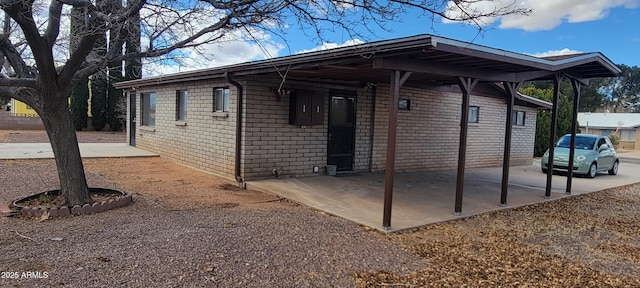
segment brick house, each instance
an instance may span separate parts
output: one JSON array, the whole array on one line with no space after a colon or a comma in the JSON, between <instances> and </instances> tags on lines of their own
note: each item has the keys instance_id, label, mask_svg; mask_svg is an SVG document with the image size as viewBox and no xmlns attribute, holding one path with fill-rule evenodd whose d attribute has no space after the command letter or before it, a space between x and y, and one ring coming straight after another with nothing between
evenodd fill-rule
<instances>
[{"instance_id":1,"label":"brick house","mask_svg":"<svg viewBox=\"0 0 640 288\"><path fill-rule=\"evenodd\" d=\"M555 59L543 59L431 35L414 36L202 70L146 78L118 83L115 87L125 89L129 98L127 121L130 144L165 156L187 165L241 182L277 176L289 177L321 175L327 165L335 165L338 172L361 171L385 172L385 208L391 204L386 195L392 190L393 171L458 169L458 178L463 180L465 167L503 166L531 164L537 109L550 109L552 104L516 93L518 85L527 80L551 80L566 77L572 81L616 75L620 70L600 53L589 53ZM456 213L461 205L462 185L459 179L456 203ZM508 181L508 168L504 168L506 175L502 181Z\"/></svg>"},{"instance_id":2,"label":"brick house","mask_svg":"<svg viewBox=\"0 0 640 288\"><path fill-rule=\"evenodd\" d=\"M610 135L614 134L620 138L618 148L625 150L640 150L640 113L598 113L587 112L583 113L578 113L578 121L581 131L584 133L600 135Z\"/></svg>"},{"instance_id":3,"label":"brick house","mask_svg":"<svg viewBox=\"0 0 640 288\"><path fill-rule=\"evenodd\" d=\"M284 94L276 96L276 91L282 79L269 76L253 76L240 79L243 89L243 105L242 178L247 181L274 176L273 169L277 170L281 177L321 175L327 164L337 165L337 171L384 171L389 97L389 84L383 83L363 87L287 80ZM232 179L234 175L236 121L238 89L223 77L166 84L161 82L137 87L136 119L140 119L133 138L136 146L166 156L186 165ZM398 112L397 153L396 167L397 171L456 169L458 148L461 98L459 88L454 86L421 88L403 87L400 92L401 101L408 101L410 106ZM494 84L481 84L470 98L471 117L469 127L466 167L500 166L503 160L496 156L502 151L506 114L505 91ZM513 165L529 165L532 160L537 108L550 108L551 104L518 94L514 108L521 122L514 123L511 157ZM318 124L291 124L293 100L311 96L322 102L316 108L323 110ZM329 150L342 143L331 143L338 134L347 136L345 147L335 147L338 151ZM155 100L155 112L150 115L145 106ZM186 115L180 119L176 116L181 107L186 107ZM222 107L216 104L216 97L222 98ZM186 106L179 101L187 97Z\"/></svg>"}]
</instances>

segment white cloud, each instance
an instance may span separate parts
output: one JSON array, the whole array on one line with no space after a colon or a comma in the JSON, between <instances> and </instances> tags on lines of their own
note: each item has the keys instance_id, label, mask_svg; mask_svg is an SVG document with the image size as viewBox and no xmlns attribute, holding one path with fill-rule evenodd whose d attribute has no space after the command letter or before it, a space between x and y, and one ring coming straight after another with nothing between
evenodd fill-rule
<instances>
[{"instance_id":1,"label":"white cloud","mask_svg":"<svg viewBox=\"0 0 640 288\"><path fill-rule=\"evenodd\" d=\"M567 48L562 48L564 49L556 50L551 50L544 52L530 54L531 56L540 57L546 57L553 56L566 55L582 53L581 51L574 50Z\"/></svg>"},{"instance_id":2,"label":"white cloud","mask_svg":"<svg viewBox=\"0 0 640 288\"><path fill-rule=\"evenodd\" d=\"M533 12L529 16L519 15L508 15L498 18L492 18L480 19L485 26L499 19L500 21L499 27L505 29L513 28L527 30L525 31L548 30L555 28L563 22L574 23L593 21L605 18L608 14L610 9L618 7L632 8L636 8L640 6L640 0L515 0L515 2L502 0L498 0L493 3L493 1L482 1L474 2L468 6L467 11L473 11L474 9L480 12L488 13L497 7L504 7L512 2L518 7L523 7L533 9ZM451 16L460 15L460 10L450 1L448 5L449 11L446 13ZM451 21L442 21L446 23L451 23Z\"/></svg>"},{"instance_id":3,"label":"white cloud","mask_svg":"<svg viewBox=\"0 0 640 288\"><path fill-rule=\"evenodd\" d=\"M192 43L203 43L194 48L184 48L156 59L143 59L143 77L159 75L227 65L276 57L285 46L271 39L270 35L264 32L247 27L247 30L224 31L222 38L218 39L222 31L204 34ZM221 15L220 12L211 7L197 5L189 9L181 10L180 15L185 21L175 21L177 16L172 9L153 6L147 6L140 12L145 23L165 23L159 26L145 26L141 41L141 48L144 52L149 46L149 35L167 34L164 38L154 40L154 44L169 46L203 29L207 29L211 22ZM154 29L164 29L167 25L171 25L170 30L154 31ZM271 23L262 23L267 26ZM208 19L206 22L201 19Z\"/></svg>"},{"instance_id":4,"label":"white cloud","mask_svg":"<svg viewBox=\"0 0 640 288\"><path fill-rule=\"evenodd\" d=\"M324 43L311 49L303 50L296 52L296 54L298 54L316 51L331 49L340 47L357 45L365 42L359 39L354 39L352 40L348 40L342 43L343 44L328 42L330 43Z\"/></svg>"},{"instance_id":5,"label":"white cloud","mask_svg":"<svg viewBox=\"0 0 640 288\"><path fill-rule=\"evenodd\" d=\"M176 61L155 61L148 59L143 62L143 77L167 74L221 66L277 57L284 46L271 40L269 36L263 33L253 32L252 34L256 40L254 41L247 40L247 36L240 33L233 33L214 43L203 44L196 49L184 49L179 52L179 59Z\"/></svg>"}]
</instances>

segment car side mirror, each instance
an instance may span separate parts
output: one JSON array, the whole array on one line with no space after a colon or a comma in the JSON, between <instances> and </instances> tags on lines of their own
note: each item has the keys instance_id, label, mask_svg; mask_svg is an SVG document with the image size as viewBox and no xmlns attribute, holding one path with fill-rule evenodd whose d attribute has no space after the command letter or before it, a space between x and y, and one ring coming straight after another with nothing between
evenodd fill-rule
<instances>
[{"instance_id":1,"label":"car side mirror","mask_svg":"<svg viewBox=\"0 0 640 288\"><path fill-rule=\"evenodd\" d=\"M607 144L603 144L599 147L598 151L602 151L608 149L609 149L609 146Z\"/></svg>"}]
</instances>

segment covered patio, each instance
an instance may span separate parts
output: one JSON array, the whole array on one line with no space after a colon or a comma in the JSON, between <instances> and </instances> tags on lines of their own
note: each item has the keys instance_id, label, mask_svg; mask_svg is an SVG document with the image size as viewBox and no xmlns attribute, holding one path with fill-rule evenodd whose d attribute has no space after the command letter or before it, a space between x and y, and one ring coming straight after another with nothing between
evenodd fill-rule
<instances>
[{"instance_id":1,"label":"covered patio","mask_svg":"<svg viewBox=\"0 0 640 288\"><path fill-rule=\"evenodd\" d=\"M549 148L555 143L560 87L561 81L569 81L573 88L573 135L570 147L575 147L575 135L581 86L588 85L590 78L618 76L622 71L600 52L540 58L432 35L420 35L412 37L378 42L330 50L326 53L302 54L290 57L280 67L277 62L264 63L263 71L255 67L249 71L229 71L236 75L244 75L270 71L274 67L279 70L286 70L290 79L315 82L366 85L370 83L388 83L390 92L388 106L388 125L386 133L386 160L384 180L380 180L374 175L362 176L366 183L383 183L384 191L360 190L361 198L352 201L371 201L371 205L359 212L369 215L382 212L382 229L393 230L411 227L411 222L403 220L431 217L419 211L434 209L453 210L453 215L463 215L463 202L467 205L464 213L476 214L485 203L496 201L483 198L487 195L494 194L496 187L472 187L465 177L470 96L479 84L484 83L499 85L504 89L506 104L506 117L504 127L501 176L492 180L500 182L498 203L502 206L526 204L538 199L551 199L559 193L572 194L572 160L569 164L567 177L555 180L551 169L547 172L545 185L535 187L544 191L512 184L510 180L512 125L512 114L517 101L522 97L516 90L526 81L552 81L554 89L552 104L552 116ZM396 149L398 122L398 104L402 87L424 88L429 87L451 88L460 87L462 101L460 113L457 171L434 175L444 175L449 188L435 187L429 182L412 182L416 177L403 178L402 174L396 174ZM350 202L340 192L331 196L343 201L332 200L323 189L311 197L325 198L333 205L350 209ZM393 197L397 201L408 201L411 206L421 204L412 212L397 212L392 226L392 209L397 206ZM314 189L308 184L323 180L314 179L292 180L291 186L298 182L298 189ZM449 208L435 204L431 197L454 200L448 202ZM342 185L352 185L336 179L332 186L339 191L345 191ZM554 149L550 148L548 165L553 165ZM417 193L402 193L411 184ZM380 227L379 223L366 224L373 227ZM420 201L408 197L426 197ZM368 219L380 219L376 217L361 216ZM575 158L571 149L570 159Z\"/></svg>"},{"instance_id":2,"label":"covered patio","mask_svg":"<svg viewBox=\"0 0 640 288\"><path fill-rule=\"evenodd\" d=\"M539 161L535 161L531 166L510 167L509 206L500 205L502 168L487 168L467 169L465 180L464 212L460 214L452 213L451 207L455 200L456 178L456 170L440 171L399 172L394 174L393 228L388 230L380 224L382 216L380 212L383 208L384 175L373 173L342 174L336 177L328 176L300 178L272 179L247 182L247 188L271 193L301 204L383 231L393 232L439 222L467 217L486 212L516 207L553 200L569 196L565 191L566 176L558 175L554 177L550 197L545 197L546 175L540 172ZM574 179L573 196L615 187L636 183L640 172L640 165L623 162L618 175L599 174L595 179L580 177Z\"/></svg>"}]
</instances>

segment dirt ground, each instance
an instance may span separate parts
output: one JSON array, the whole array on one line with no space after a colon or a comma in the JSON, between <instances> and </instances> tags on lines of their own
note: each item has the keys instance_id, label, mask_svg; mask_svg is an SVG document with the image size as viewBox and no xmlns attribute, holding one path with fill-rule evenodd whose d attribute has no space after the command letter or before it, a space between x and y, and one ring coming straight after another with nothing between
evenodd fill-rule
<instances>
[{"instance_id":1,"label":"dirt ground","mask_svg":"<svg viewBox=\"0 0 640 288\"><path fill-rule=\"evenodd\" d=\"M250 204L256 208L265 203L280 201L279 197L254 191L250 191L240 188L230 180L217 177L204 173L194 173L194 169L180 165L168 159L157 157L152 158L130 159L124 158L110 159L107 166L104 159L89 159L84 161L85 169L96 172L101 176L112 181L125 190L134 192L166 210L188 210L219 207L224 208L236 207L242 204Z\"/></svg>"},{"instance_id":2,"label":"dirt ground","mask_svg":"<svg viewBox=\"0 0 640 288\"><path fill-rule=\"evenodd\" d=\"M124 285L135 287L147 286L274 287L640 287L640 184L633 185L509 210L504 210L388 235L287 201L270 194L238 189L229 181L179 165L167 158L92 159L84 161L88 180L92 186L105 186L135 193L132 206L100 214L51 220L39 224L24 218L0 219L3 232L0 236L4 258L0 258L0 270L45 269L52 274L50 281L22 281L4 282L11 286L83 285L88 286ZM56 187L55 170L49 160L0 161L0 180L17 188L0 188L0 202ZM85 247L80 252L54 245L47 239L65 227L86 230L89 236L67 241ZM114 242L126 243L128 251L101 247ZM33 139L25 135L4 133L4 139ZM35 178L48 180L33 181L22 188L15 184ZM77 258L73 264L59 262L59 257ZM50 255L34 252L44 248Z\"/></svg>"}]
</instances>

